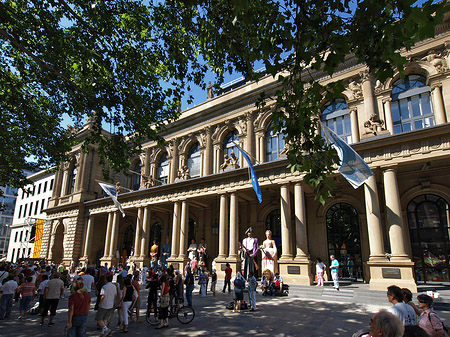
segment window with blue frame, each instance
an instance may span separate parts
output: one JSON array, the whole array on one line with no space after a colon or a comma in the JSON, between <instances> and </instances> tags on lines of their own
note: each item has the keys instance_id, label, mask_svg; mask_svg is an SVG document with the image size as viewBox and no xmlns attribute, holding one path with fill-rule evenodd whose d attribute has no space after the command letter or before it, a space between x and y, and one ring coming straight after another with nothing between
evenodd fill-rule
<instances>
[{"instance_id":1,"label":"window with blue frame","mask_svg":"<svg viewBox=\"0 0 450 337\"><path fill-rule=\"evenodd\" d=\"M231 157L231 153L234 153L236 157L238 160L237 164L239 165L239 151L236 147L236 144L239 144L239 138L236 131L232 131L234 132L231 132L225 137L223 145L223 156L228 155L228 157Z\"/></svg>"},{"instance_id":2,"label":"window with blue frame","mask_svg":"<svg viewBox=\"0 0 450 337\"><path fill-rule=\"evenodd\" d=\"M157 172L157 176L158 182L157 180L157 185L166 184L168 183L169 166L169 162L167 157L167 153L164 153L160 158L158 167Z\"/></svg>"},{"instance_id":3,"label":"window with blue frame","mask_svg":"<svg viewBox=\"0 0 450 337\"><path fill-rule=\"evenodd\" d=\"M284 134L280 132L274 132L272 128L272 123L268 126L268 130L266 134L266 161L269 162L279 159L280 155L280 154L283 150L285 145Z\"/></svg>"},{"instance_id":4,"label":"window with blue frame","mask_svg":"<svg viewBox=\"0 0 450 337\"><path fill-rule=\"evenodd\" d=\"M192 145L189 151L188 158L188 162L189 174L191 178L200 177L201 167L201 155L198 142L197 144Z\"/></svg>"},{"instance_id":5,"label":"window with blue frame","mask_svg":"<svg viewBox=\"0 0 450 337\"><path fill-rule=\"evenodd\" d=\"M351 123L350 118L350 114L346 103L344 99L339 98L325 104L322 109L321 122L332 130L344 140L348 144L352 144Z\"/></svg>"},{"instance_id":6,"label":"window with blue frame","mask_svg":"<svg viewBox=\"0 0 450 337\"><path fill-rule=\"evenodd\" d=\"M139 190L141 182L141 166L139 162L139 160L134 166L132 170L133 172L131 178L132 184L131 189L135 191Z\"/></svg>"},{"instance_id":7,"label":"window with blue frame","mask_svg":"<svg viewBox=\"0 0 450 337\"><path fill-rule=\"evenodd\" d=\"M394 134L397 134L426 128L434 125L434 114L432 108L430 93L430 87L426 85L426 81L425 77L418 75L410 75L398 80L393 85L391 107L393 124L394 126Z\"/></svg>"}]
</instances>

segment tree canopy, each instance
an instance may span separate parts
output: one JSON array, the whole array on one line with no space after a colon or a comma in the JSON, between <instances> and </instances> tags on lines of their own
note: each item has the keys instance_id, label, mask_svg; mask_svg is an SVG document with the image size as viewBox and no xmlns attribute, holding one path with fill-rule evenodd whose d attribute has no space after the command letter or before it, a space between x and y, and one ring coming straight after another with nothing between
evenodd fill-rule
<instances>
[{"instance_id":1,"label":"tree canopy","mask_svg":"<svg viewBox=\"0 0 450 337\"><path fill-rule=\"evenodd\" d=\"M312 70L323 70L332 76L341 61L350 53L369 67L375 77L382 80L392 75L395 68L401 70L406 60L400 56L400 51L409 48L418 40L433 36L435 27L442 19L445 4L426 1L417 6L413 0L305 0L301 1L241 0L130 1L34 0L3 0L0 4L0 128L2 148L0 154L0 184L24 185L23 169L53 165L60 161L73 143L73 134L60 127L62 118L69 115L79 127L87 116L94 122L94 131L85 139L85 144L96 144L101 158L117 171L128 170L130 158L141 151L141 145L146 139L163 141L160 134L166 122L176 119L180 113L180 102L194 84L205 88L205 74L209 68L216 76L216 87L223 82L225 73L241 73L248 80L258 80L263 74L255 71L255 64L262 61L268 74L279 75L280 86L274 95L260 97L258 104L262 109L269 99L275 102L273 118L276 131L283 131L290 146L288 156L292 170L307 172L306 182L317 188L319 201L323 202L329 194L328 177L338 160L335 151L330 149L318 133L318 113L324 93L328 99L339 96L343 89L342 83L334 82L323 87L307 74ZM101 133L102 125L109 125L112 136L107 137Z\"/></svg>"}]
</instances>

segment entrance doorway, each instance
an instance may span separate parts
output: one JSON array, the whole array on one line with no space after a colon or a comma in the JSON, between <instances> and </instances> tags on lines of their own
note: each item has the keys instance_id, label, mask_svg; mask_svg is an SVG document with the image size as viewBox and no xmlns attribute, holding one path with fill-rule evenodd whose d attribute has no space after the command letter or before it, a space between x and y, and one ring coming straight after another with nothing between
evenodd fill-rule
<instances>
[{"instance_id":1,"label":"entrance doorway","mask_svg":"<svg viewBox=\"0 0 450 337\"><path fill-rule=\"evenodd\" d=\"M281 216L280 209L276 209L272 211L271 211L266 218L265 230L270 230L272 233L272 239L274 240L277 247L277 251L278 257L280 257L282 252L281 228ZM265 233L264 236L263 240L265 240Z\"/></svg>"},{"instance_id":2,"label":"entrance doorway","mask_svg":"<svg viewBox=\"0 0 450 337\"><path fill-rule=\"evenodd\" d=\"M326 219L328 246L328 255L334 255L339 262L340 267L339 272L339 277L351 279L355 281L363 278L362 269L362 262L360 236L360 231L357 211L352 205L344 203L338 203L329 208L326 214Z\"/></svg>"},{"instance_id":3,"label":"entrance doorway","mask_svg":"<svg viewBox=\"0 0 450 337\"><path fill-rule=\"evenodd\" d=\"M150 248L153 244L153 242L155 239L157 243L161 248L161 234L162 224L158 222L157 222L152 225L150 233Z\"/></svg>"},{"instance_id":4,"label":"entrance doorway","mask_svg":"<svg viewBox=\"0 0 450 337\"><path fill-rule=\"evenodd\" d=\"M407 211L411 242L412 253L415 264L415 274L417 282L450 282L449 275L449 255L450 249L449 236L449 205L444 199L436 195L430 194L425 194L416 197L408 204Z\"/></svg>"},{"instance_id":5,"label":"entrance doorway","mask_svg":"<svg viewBox=\"0 0 450 337\"><path fill-rule=\"evenodd\" d=\"M62 262L62 259L64 255L64 243L63 245L64 237L64 226L61 222L58 226L54 235L54 240L52 248L52 258L53 262L57 265Z\"/></svg>"}]
</instances>

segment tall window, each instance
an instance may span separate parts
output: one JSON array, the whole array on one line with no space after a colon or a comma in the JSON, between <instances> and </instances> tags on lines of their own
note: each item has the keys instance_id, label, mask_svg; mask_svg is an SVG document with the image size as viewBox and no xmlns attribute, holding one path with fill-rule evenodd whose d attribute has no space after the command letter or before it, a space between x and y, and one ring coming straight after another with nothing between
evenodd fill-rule
<instances>
[{"instance_id":1,"label":"tall window","mask_svg":"<svg viewBox=\"0 0 450 337\"><path fill-rule=\"evenodd\" d=\"M139 190L141 182L141 166L139 162L139 160L134 166L132 170L133 172L131 178L132 182L131 187L131 189L135 191Z\"/></svg>"},{"instance_id":2,"label":"tall window","mask_svg":"<svg viewBox=\"0 0 450 337\"><path fill-rule=\"evenodd\" d=\"M157 171L157 179L158 179L157 183L158 185L163 184L167 184L168 182L169 168L169 162L167 157L167 153L164 153L161 157L159 163Z\"/></svg>"},{"instance_id":3,"label":"tall window","mask_svg":"<svg viewBox=\"0 0 450 337\"><path fill-rule=\"evenodd\" d=\"M198 177L200 176L201 158L200 150L199 148L199 144L197 143L190 147L188 158L188 162L189 174L191 178Z\"/></svg>"},{"instance_id":4,"label":"tall window","mask_svg":"<svg viewBox=\"0 0 450 337\"><path fill-rule=\"evenodd\" d=\"M227 155L231 158L231 153L235 153L234 154L238 160L237 164L239 164L239 153L237 147L236 149L236 144L239 144L239 139L236 131L232 131L234 132L231 132L225 137L223 145L223 152L224 158L226 154Z\"/></svg>"},{"instance_id":5,"label":"tall window","mask_svg":"<svg viewBox=\"0 0 450 337\"><path fill-rule=\"evenodd\" d=\"M426 128L434 125L434 115L432 109L430 95L430 87L426 85L426 80L423 76L417 75L410 75L403 79L399 79L393 84L391 108L395 134Z\"/></svg>"},{"instance_id":6,"label":"tall window","mask_svg":"<svg viewBox=\"0 0 450 337\"><path fill-rule=\"evenodd\" d=\"M266 134L266 159L268 162L276 160L279 158L281 152L283 151L285 144L284 138L284 134L280 132L275 133L272 129L272 123L268 126L268 130Z\"/></svg>"},{"instance_id":7,"label":"tall window","mask_svg":"<svg viewBox=\"0 0 450 337\"><path fill-rule=\"evenodd\" d=\"M74 166L70 175L69 182L70 182L69 189L69 194L71 194L75 192L75 185L77 173L77 168Z\"/></svg>"},{"instance_id":8,"label":"tall window","mask_svg":"<svg viewBox=\"0 0 450 337\"><path fill-rule=\"evenodd\" d=\"M327 126L343 139L347 144L352 144L351 125L350 116L345 99L339 98L325 104L322 110L321 120L323 124Z\"/></svg>"}]
</instances>

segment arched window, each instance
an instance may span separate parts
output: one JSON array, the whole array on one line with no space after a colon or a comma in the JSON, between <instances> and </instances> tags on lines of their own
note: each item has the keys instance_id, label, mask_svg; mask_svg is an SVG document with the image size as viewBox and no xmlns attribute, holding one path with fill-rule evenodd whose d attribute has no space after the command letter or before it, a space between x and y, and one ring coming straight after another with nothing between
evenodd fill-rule
<instances>
[{"instance_id":1,"label":"arched window","mask_svg":"<svg viewBox=\"0 0 450 337\"><path fill-rule=\"evenodd\" d=\"M156 241L160 246L161 244L161 238L162 224L159 222L157 222L153 224L150 231L150 242L149 244L150 248L153 244L153 241L156 240Z\"/></svg>"},{"instance_id":2,"label":"arched window","mask_svg":"<svg viewBox=\"0 0 450 337\"><path fill-rule=\"evenodd\" d=\"M68 194L71 194L75 192L75 185L77 173L77 169L75 165L74 165L72 170L70 174L69 181L69 189Z\"/></svg>"},{"instance_id":3,"label":"arched window","mask_svg":"<svg viewBox=\"0 0 450 337\"><path fill-rule=\"evenodd\" d=\"M272 123L268 126L268 130L266 134L266 161L268 162L276 160L279 158L281 152L283 151L285 144L284 138L284 134L280 132L275 133L272 128Z\"/></svg>"},{"instance_id":4,"label":"arched window","mask_svg":"<svg viewBox=\"0 0 450 337\"><path fill-rule=\"evenodd\" d=\"M417 75L409 75L404 79L400 79L393 83L391 108L394 127L394 134L427 128L434 125L434 116L431 103L430 94L430 87L426 85L426 80L423 76Z\"/></svg>"},{"instance_id":5,"label":"arched window","mask_svg":"<svg viewBox=\"0 0 450 337\"><path fill-rule=\"evenodd\" d=\"M280 256L282 252L281 231L281 216L280 209L275 209L269 213L266 219L265 228L267 230L271 230L272 234L272 238L275 242L277 247L278 255L279 256Z\"/></svg>"},{"instance_id":6,"label":"arched window","mask_svg":"<svg viewBox=\"0 0 450 337\"><path fill-rule=\"evenodd\" d=\"M197 144L192 145L189 151L188 157L188 161L189 174L191 178L199 177L200 175L201 161L201 155L198 142Z\"/></svg>"},{"instance_id":7,"label":"arched window","mask_svg":"<svg viewBox=\"0 0 450 337\"><path fill-rule=\"evenodd\" d=\"M139 160L134 166L132 170L131 183L131 189L135 191L139 190L141 182L141 166Z\"/></svg>"},{"instance_id":8,"label":"arched window","mask_svg":"<svg viewBox=\"0 0 450 337\"><path fill-rule=\"evenodd\" d=\"M449 233L450 229L448 219L450 218L449 205L444 199L436 195L430 194L424 194L414 198L407 206L407 213L413 259L415 263L415 270L416 280L420 282L434 281L443 282L450 282L449 276L450 268L449 269L450 248Z\"/></svg>"},{"instance_id":9,"label":"arched window","mask_svg":"<svg viewBox=\"0 0 450 337\"><path fill-rule=\"evenodd\" d=\"M123 242L123 249L126 249L127 253L127 257L131 255L132 248L134 244L134 230L132 225L128 225L124 233Z\"/></svg>"},{"instance_id":10,"label":"arched window","mask_svg":"<svg viewBox=\"0 0 450 337\"><path fill-rule=\"evenodd\" d=\"M197 224L195 220L191 218L189 218L188 227L188 245L190 244L192 239L196 239L196 234Z\"/></svg>"},{"instance_id":11,"label":"arched window","mask_svg":"<svg viewBox=\"0 0 450 337\"><path fill-rule=\"evenodd\" d=\"M348 277L352 279L356 279L362 276L362 261L361 252L360 231L357 210L351 205L344 203L338 203L329 208L326 214L326 219L328 246L328 255L334 255L340 264L343 277Z\"/></svg>"},{"instance_id":12,"label":"arched window","mask_svg":"<svg viewBox=\"0 0 450 337\"><path fill-rule=\"evenodd\" d=\"M334 100L327 103L323 106L322 111L321 120L323 124L327 126L343 139L347 144L352 144L351 123L350 119L350 115L345 100L341 98L338 98Z\"/></svg>"},{"instance_id":13,"label":"arched window","mask_svg":"<svg viewBox=\"0 0 450 337\"><path fill-rule=\"evenodd\" d=\"M169 167L169 162L167 157L167 153L165 153L160 157L159 164L157 170L157 185L166 184L168 183Z\"/></svg>"},{"instance_id":14,"label":"arched window","mask_svg":"<svg viewBox=\"0 0 450 337\"><path fill-rule=\"evenodd\" d=\"M239 139L236 131L233 131L228 134L225 138L223 144L223 156L228 155L228 157L231 157L231 153L235 153L234 154L238 160L237 163L239 166L239 153L237 147L236 149L236 144L239 144Z\"/></svg>"}]
</instances>

